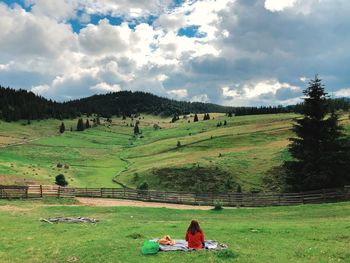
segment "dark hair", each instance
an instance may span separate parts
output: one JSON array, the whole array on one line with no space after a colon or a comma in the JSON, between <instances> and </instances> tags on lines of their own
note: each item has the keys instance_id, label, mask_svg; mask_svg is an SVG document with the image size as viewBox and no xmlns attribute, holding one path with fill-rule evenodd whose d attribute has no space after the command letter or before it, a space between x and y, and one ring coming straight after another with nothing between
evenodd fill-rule
<instances>
[{"instance_id":1,"label":"dark hair","mask_svg":"<svg viewBox=\"0 0 350 263\"><path fill-rule=\"evenodd\" d=\"M189 233L190 231L193 236L196 232L202 232L202 231L198 222L199 221L193 220L192 220L187 230Z\"/></svg>"}]
</instances>

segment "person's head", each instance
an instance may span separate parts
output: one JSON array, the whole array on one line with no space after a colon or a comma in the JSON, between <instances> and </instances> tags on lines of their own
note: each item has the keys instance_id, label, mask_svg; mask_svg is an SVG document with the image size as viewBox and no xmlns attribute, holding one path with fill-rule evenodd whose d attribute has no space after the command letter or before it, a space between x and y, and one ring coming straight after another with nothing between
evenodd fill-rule
<instances>
[{"instance_id":1,"label":"person's head","mask_svg":"<svg viewBox=\"0 0 350 263\"><path fill-rule=\"evenodd\" d=\"M199 221L193 220L192 220L189 226L187 231L191 232L192 235L193 233L193 235L197 232L202 232L202 231L198 222Z\"/></svg>"}]
</instances>

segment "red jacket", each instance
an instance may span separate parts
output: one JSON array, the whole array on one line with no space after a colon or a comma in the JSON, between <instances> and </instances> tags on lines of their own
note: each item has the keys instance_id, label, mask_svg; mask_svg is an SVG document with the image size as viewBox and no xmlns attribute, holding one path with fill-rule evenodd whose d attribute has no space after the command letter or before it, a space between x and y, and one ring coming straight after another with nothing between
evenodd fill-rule
<instances>
[{"instance_id":1,"label":"red jacket","mask_svg":"<svg viewBox=\"0 0 350 263\"><path fill-rule=\"evenodd\" d=\"M204 233L202 232L197 232L193 235L190 231L187 231L185 239L188 241L188 248L193 248L197 250L202 248L202 243L204 243Z\"/></svg>"}]
</instances>

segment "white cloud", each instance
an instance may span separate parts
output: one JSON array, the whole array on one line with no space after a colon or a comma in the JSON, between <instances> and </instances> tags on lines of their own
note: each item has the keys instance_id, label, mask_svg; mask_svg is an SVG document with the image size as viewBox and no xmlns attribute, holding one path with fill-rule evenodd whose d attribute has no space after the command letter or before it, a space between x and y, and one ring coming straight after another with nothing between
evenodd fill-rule
<instances>
[{"instance_id":1,"label":"white cloud","mask_svg":"<svg viewBox=\"0 0 350 263\"><path fill-rule=\"evenodd\" d=\"M201 94L193 96L190 100L192 102L209 102L210 100L207 94Z\"/></svg>"},{"instance_id":2,"label":"white cloud","mask_svg":"<svg viewBox=\"0 0 350 263\"><path fill-rule=\"evenodd\" d=\"M174 98L179 99L180 99L184 98L188 96L188 92L187 89L178 89L176 90L171 90L167 91L167 94Z\"/></svg>"},{"instance_id":3,"label":"white cloud","mask_svg":"<svg viewBox=\"0 0 350 263\"><path fill-rule=\"evenodd\" d=\"M50 89L50 86L48 85L37 85L39 86L32 87L31 90L33 92L36 94L43 96L47 95L46 94L46 91L47 93Z\"/></svg>"},{"instance_id":4,"label":"white cloud","mask_svg":"<svg viewBox=\"0 0 350 263\"><path fill-rule=\"evenodd\" d=\"M28 4L32 5L32 11L31 11L34 15L43 16L48 16L48 17L56 19L58 21L64 21L68 19L73 18L76 16L76 10L78 6L78 1L76 0L31 0L27 2L29 3Z\"/></svg>"},{"instance_id":5,"label":"white cloud","mask_svg":"<svg viewBox=\"0 0 350 263\"><path fill-rule=\"evenodd\" d=\"M275 79L269 80L263 80L258 82L254 82L245 84L241 87L240 85L236 85L230 88L229 86L222 87L222 94L226 100L225 105L235 105L239 106L259 104L262 105L274 105L281 104L285 105L290 104L294 104L300 101L301 93L301 88L296 86L291 85L287 83L282 83Z\"/></svg>"},{"instance_id":6,"label":"white cloud","mask_svg":"<svg viewBox=\"0 0 350 263\"><path fill-rule=\"evenodd\" d=\"M253 98L266 94L273 94L275 95L277 91L283 88L286 88L290 90L298 92L301 91L299 87L293 86L287 83L280 83L279 81L275 80L264 80L266 81L261 81L257 83L252 84L254 85L248 84L244 85L243 90L244 92L244 96L248 98Z\"/></svg>"},{"instance_id":7,"label":"white cloud","mask_svg":"<svg viewBox=\"0 0 350 263\"><path fill-rule=\"evenodd\" d=\"M345 89L341 89L335 92L334 93L335 96L338 97L350 97L350 88L343 88Z\"/></svg>"},{"instance_id":8,"label":"white cloud","mask_svg":"<svg viewBox=\"0 0 350 263\"><path fill-rule=\"evenodd\" d=\"M172 2L171 0L149 0L145 1L139 0L134 1L126 0L97 0L86 0L84 1L79 1L83 9L89 14L96 14L118 16L123 16L128 19L136 17L143 17L151 15L156 15L165 11Z\"/></svg>"},{"instance_id":9,"label":"white cloud","mask_svg":"<svg viewBox=\"0 0 350 263\"><path fill-rule=\"evenodd\" d=\"M285 9L286 8L293 7L297 0L266 0L265 3L265 8L271 11L281 11Z\"/></svg>"},{"instance_id":10,"label":"white cloud","mask_svg":"<svg viewBox=\"0 0 350 263\"><path fill-rule=\"evenodd\" d=\"M117 92L121 90L120 85L117 84L111 85L104 82L103 82L89 88L94 91L101 93L100 92L104 93L107 92Z\"/></svg>"}]
</instances>

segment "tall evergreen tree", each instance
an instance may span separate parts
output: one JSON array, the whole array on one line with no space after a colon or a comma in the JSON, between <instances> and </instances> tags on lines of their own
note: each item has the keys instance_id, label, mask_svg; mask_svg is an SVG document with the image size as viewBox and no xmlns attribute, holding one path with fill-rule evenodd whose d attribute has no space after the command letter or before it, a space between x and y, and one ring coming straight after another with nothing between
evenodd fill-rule
<instances>
[{"instance_id":1,"label":"tall evergreen tree","mask_svg":"<svg viewBox=\"0 0 350 263\"><path fill-rule=\"evenodd\" d=\"M327 94L320 80L317 75L314 79L309 82L309 87L303 92L305 96L304 103L302 108L303 118L297 120L293 127L296 137L290 139L292 143L289 145L289 150L294 160L285 162L287 188L293 191L314 190L323 188L338 187L342 187L346 183L350 183L349 171L350 169L350 156L349 139L342 133L342 129L338 123L338 116L333 112L329 118L327 100Z\"/></svg>"},{"instance_id":2,"label":"tall evergreen tree","mask_svg":"<svg viewBox=\"0 0 350 263\"><path fill-rule=\"evenodd\" d=\"M77 131L83 131L85 128L84 123L82 118L79 118L78 120L77 127Z\"/></svg>"},{"instance_id":3,"label":"tall evergreen tree","mask_svg":"<svg viewBox=\"0 0 350 263\"><path fill-rule=\"evenodd\" d=\"M198 122L198 117L196 113L194 116L194 120L192 121L197 122Z\"/></svg>"},{"instance_id":4,"label":"tall evergreen tree","mask_svg":"<svg viewBox=\"0 0 350 263\"><path fill-rule=\"evenodd\" d=\"M63 122L62 122L60 126L59 131L61 134L65 132L65 126Z\"/></svg>"}]
</instances>

